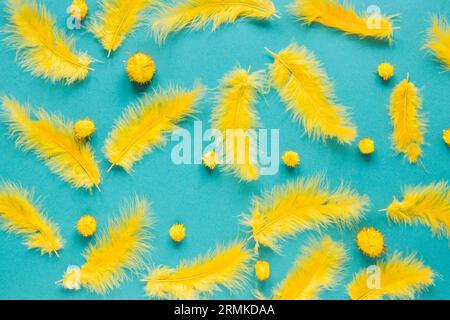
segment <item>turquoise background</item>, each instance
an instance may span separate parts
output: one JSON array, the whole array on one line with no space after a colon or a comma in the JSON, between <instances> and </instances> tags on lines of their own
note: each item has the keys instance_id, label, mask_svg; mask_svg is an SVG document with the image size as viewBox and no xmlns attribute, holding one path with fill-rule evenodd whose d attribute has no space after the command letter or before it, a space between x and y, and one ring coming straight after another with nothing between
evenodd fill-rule
<instances>
[{"instance_id":1,"label":"turquoise background","mask_svg":"<svg viewBox=\"0 0 450 320\"><path fill-rule=\"evenodd\" d=\"M427 228L390 224L378 209L385 208L395 196L400 196L402 185L426 183L441 179L449 179L450 149L441 141L442 130L450 126L449 97L450 75L421 49L432 14L439 13L450 19L450 2L446 0L365 0L353 1L357 11L364 11L370 4L377 4L385 14L400 14L392 46L368 40L362 40L319 25L308 27L294 21L285 8L290 1L275 0L275 4L282 18L263 23L248 20L222 26L214 33L208 31L181 32L173 36L161 47L156 44L145 27L138 29L109 60L100 44L85 30L67 31L76 38L76 46L102 62L94 64L95 71L84 81L71 86L55 85L24 72L15 62L15 52L0 43L0 58L1 64L0 91L36 106L43 106L48 112L61 112L68 120L89 117L94 120L98 129L91 142L103 171L102 192L87 192L73 189L54 175L34 155L15 148L13 140L7 138L6 125L0 125L0 179L18 183L44 197L43 205L48 215L59 224L66 243L59 257L47 257L25 248L20 237L0 231L0 299L144 299L144 285L136 275L105 296L99 296L84 290L71 292L55 285L69 264L83 264L81 253L90 241L81 238L75 231L75 223L84 214L94 214L101 230L109 218L117 215L119 207L135 194L146 196L152 203L152 211L157 220L149 265L160 264L176 266L182 258L192 258L214 247L216 243L228 243L244 233L238 215L248 212L252 196L266 189L289 180L325 172L333 187L341 181L350 182L359 193L370 196L371 208L360 225L353 230L340 231L332 227L323 232L345 243L349 253L348 267L339 286L320 295L326 299L347 299L346 286L356 271L371 264L372 260L363 256L353 243L358 227L373 226L380 229L385 236L388 251L414 252L438 273L434 287L419 295L419 299L450 299L450 253L448 240L435 238ZM221 77L235 66L252 67L252 71L264 68L273 60L264 52L264 47L277 51L289 45L293 40L313 51L335 83L336 94L342 104L350 106L361 137L370 136L376 141L376 153L368 160L358 153L356 143L350 146L340 146L333 142L323 143L309 140L302 128L291 121L274 90L256 105L264 128L280 129L280 151L295 150L301 154L301 166L292 173L281 166L278 175L262 177L258 182L246 184L217 171L210 175L201 165L174 166L170 157L174 143L169 142L164 149L153 152L136 165L132 176L118 169L106 174L109 165L101 151L103 143L114 122L129 104L159 85L166 87L171 82L190 88L197 79L211 89L216 88ZM422 165L409 165L399 156L395 156L390 145L391 126L387 110L390 94L395 85L405 77L408 71L414 84L422 89L424 111L429 122ZM252 298L251 290L258 287L268 296L271 289L284 278L304 244L317 233L305 232L286 242L281 256L268 250L261 250L261 257L271 263L271 279L259 285L253 276L243 291L233 294L225 291L214 294L212 298ZM157 75L149 88L139 89L129 83L124 68L124 60L137 50L148 52L156 61ZM65 29L69 0L43 0L57 19L57 26ZM187 239L179 245L174 245L168 236L168 229L174 222L183 222L187 228ZM386 60L396 65L396 76L385 84L375 74L377 65ZM206 129L213 103L210 95L201 105L201 112L198 116ZM96 0L87 0L91 15L98 7ZM6 23L2 0L0 20L2 26ZM188 121L181 126L192 131L194 122Z\"/></svg>"}]
</instances>

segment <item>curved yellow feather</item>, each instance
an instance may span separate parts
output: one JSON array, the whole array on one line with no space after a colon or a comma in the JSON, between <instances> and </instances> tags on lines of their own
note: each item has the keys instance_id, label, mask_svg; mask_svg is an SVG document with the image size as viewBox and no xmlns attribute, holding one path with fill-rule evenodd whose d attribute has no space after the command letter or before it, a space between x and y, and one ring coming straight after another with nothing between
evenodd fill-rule
<instances>
[{"instance_id":1,"label":"curved yellow feather","mask_svg":"<svg viewBox=\"0 0 450 320\"><path fill-rule=\"evenodd\" d=\"M212 114L212 127L221 132L223 138L222 142L225 152L224 158L228 159L227 164L223 167L225 171L231 172L243 181L250 181L258 179L260 174L257 159L254 159L256 147L252 138L248 131L254 128L258 125L258 118L254 109L258 91L263 87L263 75L260 71L250 74L246 70L238 68L230 72L222 79L220 89L217 105Z\"/></svg>"},{"instance_id":2,"label":"curved yellow feather","mask_svg":"<svg viewBox=\"0 0 450 320\"><path fill-rule=\"evenodd\" d=\"M207 255L199 257L192 262L182 261L176 269L160 266L154 269L144 280L146 283L146 292L149 297L155 297L165 299L169 298L184 299L197 299L205 295L209 295L223 287L232 290L240 289L245 281L249 268L249 262L252 258L252 254L246 249L243 242L236 242L224 247L218 246L215 251L209 252Z\"/></svg>"},{"instance_id":3,"label":"curved yellow feather","mask_svg":"<svg viewBox=\"0 0 450 320\"><path fill-rule=\"evenodd\" d=\"M388 218L397 223L403 223L410 224L421 223L429 227L434 234L450 237L450 188L446 181L442 181L429 184L425 186L409 187L405 189L402 202L395 198L386 210Z\"/></svg>"},{"instance_id":4,"label":"curved yellow feather","mask_svg":"<svg viewBox=\"0 0 450 320\"><path fill-rule=\"evenodd\" d=\"M294 120L300 122L304 127L309 136L324 140L328 138L335 138L341 143L350 143L356 138L357 132L356 128L352 123L348 116L347 108L336 104L334 100L332 85L314 55L304 47L298 47L294 42L291 45L277 54L270 52L274 59L274 63L271 66L271 73L273 82L288 110L292 111Z\"/></svg>"},{"instance_id":5,"label":"curved yellow feather","mask_svg":"<svg viewBox=\"0 0 450 320\"><path fill-rule=\"evenodd\" d=\"M11 183L3 183L0 187L0 223L5 231L22 235L26 238L26 244L28 248L35 248L40 250L41 254L50 254L55 253L63 247L63 242L59 233L59 229L51 220L47 218L39 204L34 202L33 198L33 193Z\"/></svg>"},{"instance_id":6,"label":"curved yellow feather","mask_svg":"<svg viewBox=\"0 0 450 320\"><path fill-rule=\"evenodd\" d=\"M410 82L408 77L396 86L393 91L391 96L389 109L393 127L392 141L395 150L399 153L404 153L410 163L416 163L422 154L421 146L424 142L424 135L426 124L420 113L422 106L422 100L418 89Z\"/></svg>"},{"instance_id":7,"label":"curved yellow feather","mask_svg":"<svg viewBox=\"0 0 450 320\"><path fill-rule=\"evenodd\" d=\"M143 99L139 101L137 105L128 107L128 109L116 123L105 144L104 151L105 155L113 166L120 166L129 173L132 171L133 165L147 153L164 144L165 140L165 133L171 132L176 128L176 124L186 119L196 111L196 105L205 90L202 86L198 85L193 90L189 91L174 87L172 87L165 91L161 90L155 92L153 96L147 96Z\"/></svg>"},{"instance_id":8,"label":"curved yellow feather","mask_svg":"<svg viewBox=\"0 0 450 320\"><path fill-rule=\"evenodd\" d=\"M432 24L428 31L428 37L426 41L425 46L427 48L442 62L446 69L450 69L450 27L447 21L442 17L434 17Z\"/></svg>"},{"instance_id":9,"label":"curved yellow feather","mask_svg":"<svg viewBox=\"0 0 450 320\"><path fill-rule=\"evenodd\" d=\"M384 40L392 41L394 28L392 18L396 16L385 16L380 13L371 15L366 14L358 15L350 5L345 4L341 4L336 0L295 0L289 7L292 14L299 20L304 22L309 25L316 22L335 29L342 30L345 34L361 36L362 38L367 37Z\"/></svg>"},{"instance_id":10,"label":"curved yellow feather","mask_svg":"<svg viewBox=\"0 0 450 320\"><path fill-rule=\"evenodd\" d=\"M94 186L98 188L100 181L100 174L98 166L95 160L93 152L88 144L83 143L76 139L73 133L73 124L64 122L61 117L54 115L50 115L43 110L39 110L34 113L36 120L31 119L29 110L17 101L3 96L3 117L8 124L11 134L16 136L16 145L21 147L26 151L33 151L39 159L43 160L53 173L57 174L65 181L76 188L92 189Z\"/></svg>"},{"instance_id":11,"label":"curved yellow feather","mask_svg":"<svg viewBox=\"0 0 450 320\"><path fill-rule=\"evenodd\" d=\"M245 216L243 223L251 228L252 237L256 243L256 250L261 244L274 250L278 251L280 241L299 232L310 229L318 229L327 225L334 224L344 227L348 227L359 221L369 202L367 196L361 196L342 185L332 192L326 181L320 176L307 179L300 179L294 182L290 182L285 185L276 187L262 196L253 198L251 211L251 215Z\"/></svg>"},{"instance_id":12,"label":"curved yellow feather","mask_svg":"<svg viewBox=\"0 0 450 320\"><path fill-rule=\"evenodd\" d=\"M434 284L433 280L434 274L430 268L425 266L422 262L416 259L414 255L403 257L397 252L385 261L381 261L377 262L377 272L375 272L364 269L357 273L348 287L348 291L349 295L352 300L379 300L384 298L395 299L413 299L415 295L424 290L425 288Z\"/></svg>"},{"instance_id":13,"label":"curved yellow feather","mask_svg":"<svg viewBox=\"0 0 450 320\"><path fill-rule=\"evenodd\" d=\"M88 75L91 58L85 53L81 53L75 52L74 41L61 31L56 29L54 19L44 6L33 1L23 0L7 0L8 25L4 28L7 35L5 40L10 46L18 51L18 56L20 65L34 76L49 80L53 82L58 81L63 81L67 84L72 84L73 82L85 79Z\"/></svg>"},{"instance_id":14,"label":"curved yellow feather","mask_svg":"<svg viewBox=\"0 0 450 320\"><path fill-rule=\"evenodd\" d=\"M171 4L159 3L158 4L151 22L151 29L158 43L163 43L167 37L169 33L180 31L185 28L195 29L199 29L205 26L209 22L213 23L212 29L213 31L223 24L235 22L239 18L251 18L261 20L270 18L276 15L276 8L271 0L177 0L173 0Z\"/></svg>"}]
</instances>

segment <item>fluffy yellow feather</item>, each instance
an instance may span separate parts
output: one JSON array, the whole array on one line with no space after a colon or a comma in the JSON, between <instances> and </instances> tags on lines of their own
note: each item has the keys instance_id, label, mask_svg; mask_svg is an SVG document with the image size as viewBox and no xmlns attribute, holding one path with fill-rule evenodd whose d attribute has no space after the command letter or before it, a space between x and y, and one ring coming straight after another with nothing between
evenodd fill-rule
<instances>
[{"instance_id":1,"label":"fluffy yellow feather","mask_svg":"<svg viewBox=\"0 0 450 320\"><path fill-rule=\"evenodd\" d=\"M409 79L409 76L395 87L391 96L389 109L393 128L392 140L395 151L399 153L404 153L410 163L416 163L422 154L421 146L424 142L424 135L426 124L420 113L422 106L422 100L419 91Z\"/></svg>"},{"instance_id":2,"label":"fluffy yellow feather","mask_svg":"<svg viewBox=\"0 0 450 320\"><path fill-rule=\"evenodd\" d=\"M352 300L379 300L384 298L395 299L413 299L415 295L424 290L425 288L434 284L433 280L434 274L432 270L412 255L405 257L398 253L395 253L385 261L380 261L377 263L378 273L364 269L357 273L348 287L348 293Z\"/></svg>"},{"instance_id":3,"label":"fluffy yellow feather","mask_svg":"<svg viewBox=\"0 0 450 320\"><path fill-rule=\"evenodd\" d=\"M386 210L388 218L397 223L403 223L410 224L421 223L429 227L434 234L450 237L450 188L446 181L440 181L425 186L409 187L405 189L402 202L395 198Z\"/></svg>"},{"instance_id":4,"label":"fluffy yellow feather","mask_svg":"<svg viewBox=\"0 0 450 320\"><path fill-rule=\"evenodd\" d=\"M328 27L334 28L342 31L346 34L355 35L362 37L369 37L382 40L392 41L394 28L392 20L395 16L385 16L380 13L375 12L371 15L366 14L358 15L350 5L340 3L336 0L295 0L289 7L292 14L299 20L304 22L309 25L315 22L322 24Z\"/></svg>"},{"instance_id":5,"label":"fluffy yellow feather","mask_svg":"<svg viewBox=\"0 0 450 320\"><path fill-rule=\"evenodd\" d=\"M432 24L428 31L428 37L425 46L427 48L442 62L446 69L450 69L450 27L446 19L441 17L440 18L434 16Z\"/></svg>"},{"instance_id":6,"label":"fluffy yellow feather","mask_svg":"<svg viewBox=\"0 0 450 320\"><path fill-rule=\"evenodd\" d=\"M254 199L250 215L244 217L244 224L251 227L251 236L256 242L256 250L261 244L274 250L278 251L280 241L301 231L311 229L318 229L330 224L336 224L343 227L349 226L359 221L369 202L367 196L361 196L342 185L332 192L326 181L320 175L309 179L300 179L294 182L290 182L283 186L275 187L272 191Z\"/></svg>"},{"instance_id":7,"label":"fluffy yellow feather","mask_svg":"<svg viewBox=\"0 0 450 320\"><path fill-rule=\"evenodd\" d=\"M263 86L263 75L260 71L251 74L246 70L238 68L232 71L225 76L221 83L217 105L212 115L212 127L220 131L223 137L221 142L224 150L224 159L227 159L227 163L224 167L225 171L232 172L235 176L244 181L250 181L258 179L260 174L257 160L254 156L256 152L256 145L248 131L252 129L258 125L258 118L254 109L255 104L258 92Z\"/></svg>"},{"instance_id":8,"label":"fluffy yellow feather","mask_svg":"<svg viewBox=\"0 0 450 320\"><path fill-rule=\"evenodd\" d=\"M62 81L69 84L86 78L90 69L91 58L85 53L81 53L75 52L73 40L62 32L56 29L54 19L44 6L33 1L23 0L7 0L8 24L5 29L7 36L5 40L10 46L18 51L19 62L22 67L33 75L52 81Z\"/></svg>"},{"instance_id":9,"label":"fluffy yellow feather","mask_svg":"<svg viewBox=\"0 0 450 320\"><path fill-rule=\"evenodd\" d=\"M22 235L27 239L25 243L28 248L35 248L40 250L41 254L50 254L55 253L62 248L63 242L59 233L59 229L43 212L40 205L33 200L33 193L11 183L3 183L0 187L0 223L5 231Z\"/></svg>"},{"instance_id":10,"label":"fluffy yellow feather","mask_svg":"<svg viewBox=\"0 0 450 320\"><path fill-rule=\"evenodd\" d=\"M105 144L104 153L112 165L110 169L114 166L120 166L129 173L132 171L133 165L147 153L164 144L165 140L165 133L170 132L176 128L176 124L186 119L196 111L196 105L205 90L202 86L198 85L193 90L189 91L174 87L172 87L165 91L160 90L152 96L147 96L143 99L135 106L131 106L116 123Z\"/></svg>"},{"instance_id":11,"label":"fluffy yellow feather","mask_svg":"<svg viewBox=\"0 0 450 320\"><path fill-rule=\"evenodd\" d=\"M232 290L240 289L246 280L246 276L250 269L249 263L252 258L252 254L245 247L243 242L236 242L224 247L218 246L215 251L209 252L207 255L199 257L192 262L182 261L179 266L175 269L163 266L158 267L151 271L149 275L145 278L146 284L146 292L149 297L153 297L165 299L197 299L209 295L223 287Z\"/></svg>"},{"instance_id":12,"label":"fluffy yellow feather","mask_svg":"<svg viewBox=\"0 0 450 320\"><path fill-rule=\"evenodd\" d=\"M153 220L149 213L149 205L145 198L137 198L127 206L121 210L120 218L110 221L109 225L103 234L96 239L95 245L90 245L83 255L86 260L85 264L81 268L74 266L70 266L61 281L64 288L71 289L78 289L82 286L98 294L104 294L114 288L119 286L121 282L125 280L127 271L135 272L144 265L143 257L150 247L148 241L150 237L149 230L152 226Z\"/></svg>"},{"instance_id":13,"label":"fluffy yellow feather","mask_svg":"<svg viewBox=\"0 0 450 320\"><path fill-rule=\"evenodd\" d=\"M101 43L104 49L108 51L108 56L119 48L125 39L137 26L142 20L143 13L146 12L155 1L156 0L102 0L101 3L102 9L96 16L93 22L87 27Z\"/></svg>"},{"instance_id":14,"label":"fluffy yellow feather","mask_svg":"<svg viewBox=\"0 0 450 320\"><path fill-rule=\"evenodd\" d=\"M348 116L347 108L336 104L334 100L332 85L318 62L313 54L303 47L299 47L294 43L277 54L269 51L274 58L274 62L271 66L271 72L273 84L278 91L282 100L286 105L288 110L292 111L294 120L300 122L304 127L309 136L324 140L328 138L335 138L341 143L351 143L355 138L357 134L356 128L352 123Z\"/></svg>"},{"instance_id":15,"label":"fluffy yellow feather","mask_svg":"<svg viewBox=\"0 0 450 320\"><path fill-rule=\"evenodd\" d=\"M27 151L33 151L39 159L43 160L53 173L57 174L65 181L76 188L92 189L94 186L99 190L100 176L99 168L94 158L94 154L89 145L82 142L73 135L73 124L64 122L61 116L51 115L42 110L34 111L35 121L31 118L29 109L21 105L18 101L3 96L3 117L8 124L11 134L16 136L16 145L21 147Z\"/></svg>"},{"instance_id":16,"label":"fluffy yellow feather","mask_svg":"<svg viewBox=\"0 0 450 320\"><path fill-rule=\"evenodd\" d=\"M276 9L272 1L268 0L174 0L169 4L159 2L151 23L151 28L156 39L159 43L163 43L170 33L180 31L185 28L195 29L199 29L205 26L209 22L213 22L212 31L216 30L221 24L234 22L239 18L251 18L261 20L268 19L276 15Z\"/></svg>"}]
</instances>

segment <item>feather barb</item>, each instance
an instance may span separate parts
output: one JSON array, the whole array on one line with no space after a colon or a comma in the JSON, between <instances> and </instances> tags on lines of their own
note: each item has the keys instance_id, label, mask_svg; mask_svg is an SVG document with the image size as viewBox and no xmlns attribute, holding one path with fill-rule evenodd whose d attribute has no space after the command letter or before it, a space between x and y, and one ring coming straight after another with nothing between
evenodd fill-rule
<instances>
[{"instance_id":1,"label":"feather barb","mask_svg":"<svg viewBox=\"0 0 450 320\"><path fill-rule=\"evenodd\" d=\"M425 46L428 49L442 62L446 69L450 69L450 27L446 19L441 17L434 17L432 22L432 26L428 29L428 37Z\"/></svg>"}]
</instances>

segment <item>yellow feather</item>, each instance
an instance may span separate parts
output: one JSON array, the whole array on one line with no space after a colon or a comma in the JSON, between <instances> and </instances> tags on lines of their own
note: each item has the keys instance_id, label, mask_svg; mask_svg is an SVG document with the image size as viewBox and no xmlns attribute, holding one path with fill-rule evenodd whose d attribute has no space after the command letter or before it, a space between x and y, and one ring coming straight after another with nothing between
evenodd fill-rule
<instances>
[{"instance_id":1,"label":"yellow feather","mask_svg":"<svg viewBox=\"0 0 450 320\"><path fill-rule=\"evenodd\" d=\"M384 40L392 41L393 33L394 29L392 19L395 15L391 16L377 15L370 16L366 14L358 15L351 6L345 4L341 4L336 0L295 0L289 7L292 14L299 20L304 22L309 25L315 22L322 24L328 27L334 28L342 31L346 34L359 36L363 38L368 37Z\"/></svg>"},{"instance_id":2,"label":"yellow feather","mask_svg":"<svg viewBox=\"0 0 450 320\"><path fill-rule=\"evenodd\" d=\"M11 183L5 183L0 186L0 215L2 227L5 231L22 235L26 238L26 244L28 248L36 248L40 250L41 254L50 254L55 253L62 248L63 242L60 236L58 227L49 219L46 216L38 203L33 203L33 193Z\"/></svg>"},{"instance_id":3,"label":"yellow feather","mask_svg":"<svg viewBox=\"0 0 450 320\"><path fill-rule=\"evenodd\" d=\"M409 187L405 189L402 202L394 199L387 209L387 216L396 223L403 223L410 224L421 223L429 227L435 234L450 237L450 188L445 180L425 186Z\"/></svg>"},{"instance_id":4,"label":"yellow feather","mask_svg":"<svg viewBox=\"0 0 450 320\"><path fill-rule=\"evenodd\" d=\"M274 299L281 300L311 300L318 299L318 294L324 289L329 289L337 284L337 279L343 269L346 258L346 252L343 244L333 241L330 237L325 237L319 241L314 241L308 246L303 248L301 256L297 260L296 264L282 283L274 291Z\"/></svg>"},{"instance_id":5,"label":"yellow feather","mask_svg":"<svg viewBox=\"0 0 450 320\"><path fill-rule=\"evenodd\" d=\"M88 28L101 43L105 50L108 50L108 57L112 51L116 51L121 45L125 39L137 26L142 20L143 13L156 1L154 0L102 0L101 4L102 8Z\"/></svg>"},{"instance_id":6,"label":"yellow feather","mask_svg":"<svg viewBox=\"0 0 450 320\"><path fill-rule=\"evenodd\" d=\"M434 284L433 280L434 274L430 268L425 266L422 262L416 259L414 255L403 257L399 253L395 253L385 261L381 261L377 263L379 274L379 284L376 280L377 274L364 269L357 273L348 288L348 293L352 300L379 300L384 298L395 299L413 299L415 295L424 290L425 288Z\"/></svg>"},{"instance_id":7,"label":"yellow feather","mask_svg":"<svg viewBox=\"0 0 450 320\"><path fill-rule=\"evenodd\" d=\"M223 138L221 142L225 151L224 159L229 158L228 164L224 166L224 170L232 173L237 177L244 181L250 181L258 179L260 174L257 159L253 159L256 147L252 138L247 131L252 129L258 125L258 118L254 109L258 91L262 88L263 82L263 74L260 72L250 73L243 69L235 69L226 75L222 81L216 107L212 115L212 127L221 132Z\"/></svg>"},{"instance_id":8,"label":"yellow feather","mask_svg":"<svg viewBox=\"0 0 450 320\"><path fill-rule=\"evenodd\" d=\"M313 54L303 47L300 48L294 43L277 54L270 52L274 58L274 62L271 68L272 80L288 110L292 111L294 120L300 122L304 127L309 136L324 140L328 138L335 138L341 143L349 143L353 141L357 134L356 128L348 117L347 107L337 105L334 101L334 97L332 85L318 62Z\"/></svg>"},{"instance_id":9,"label":"yellow feather","mask_svg":"<svg viewBox=\"0 0 450 320\"><path fill-rule=\"evenodd\" d=\"M50 115L43 110L39 110L34 113L36 120L31 119L29 109L23 106L16 100L5 97L3 99L3 117L9 125L10 133L16 136L16 145L21 147L27 151L33 150L38 158L44 161L51 171L76 188L81 188L90 189L95 186L97 189L100 182L100 173L92 151L88 144L85 144L76 139L73 133L73 124L64 122L62 118L54 115Z\"/></svg>"},{"instance_id":10,"label":"yellow feather","mask_svg":"<svg viewBox=\"0 0 450 320\"><path fill-rule=\"evenodd\" d=\"M408 159L410 163L416 163L422 153L421 146L424 142L424 135L426 124L420 113L422 102L418 89L409 80L409 76L395 87L392 93L390 103L390 114L393 125L393 131L392 138L394 149L399 153L404 153Z\"/></svg>"},{"instance_id":11,"label":"yellow feather","mask_svg":"<svg viewBox=\"0 0 450 320\"><path fill-rule=\"evenodd\" d=\"M155 297L165 299L169 298L184 299L197 299L206 295L210 295L222 287L232 290L240 289L245 281L249 268L249 262L252 258L252 254L245 248L243 242L237 242L225 247L218 246L215 251L209 253L205 256L199 257L192 262L184 261L175 269L162 266L156 268L146 277L146 292L149 297Z\"/></svg>"},{"instance_id":12,"label":"yellow feather","mask_svg":"<svg viewBox=\"0 0 450 320\"><path fill-rule=\"evenodd\" d=\"M448 69L450 69L450 27L447 21L443 18L434 17L433 21L432 26L428 31L428 38L425 44L426 48L428 48L444 65Z\"/></svg>"},{"instance_id":13,"label":"yellow feather","mask_svg":"<svg viewBox=\"0 0 450 320\"><path fill-rule=\"evenodd\" d=\"M196 29L203 28L209 22L213 22L212 31L216 30L221 24L234 22L239 18L251 18L261 20L268 19L276 15L276 8L271 0L177 0L173 0L172 4L159 3L155 14L151 23L151 27L156 39L159 43L163 43L167 37L169 33L178 32L185 28Z\"/></svg>"},{"instance_id":14,"label":"yellow feather","mask_svg":"<svg viewBox=\"0 0 450 320\"><path fill-rule=\"evenodd\" d=\"M74 41L62 32L56 29L54 19L44 6L27 0L8 0L7 5L7 10L9 23L4 30L8 36L5 40L11 47L17 50L20 64L24 69L33 75L52 81L63 81L67 84L72 84L73 82L85 79L88 75L91 58L85 53L76 53L74 47Z\"/></svg>"},{"instance_id":15,"label":"yellow feather","mask_svg":"<svg viewBox=\"0 0 450 320\"><path fill-rule=\"evenodd\" d=\"M256 242L256 250L261 244L274 250L279 251L279 242L287 237L293 236L299 232L310 229L318 229L330 224L336 224L342 227L348 227L359 221L369 202L368 197L358 195L342 185L334 191L330 191L328 184L320 175L306 180L300 179L294 182L290 182L283 186L276 187L270 192L265 194L261 197L254 197L250 216L245 217L244 224L252 228L252 237Z\"/></svg>"},{"instance_id":16,"label":"yellow feather","mask_svg":"<svg viewBox=\"0 0 450 320\"><path fill-rule=\"evenodd\" d=\"M166 91L161 90L152 96L147 96L135 106L131 106L116 123L105 144L104 151L105 155L113 166L120 166L130 173L134 164L138 161L147 153L164 144L165 140L165 133L171 132L176 128L176 124L184 120L196 111L196 105L198 101L202 96L205 89L201 86L198 86L192 90L188 91L178 88L170 88Z\"/></svg>"}]
</instances>

